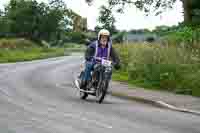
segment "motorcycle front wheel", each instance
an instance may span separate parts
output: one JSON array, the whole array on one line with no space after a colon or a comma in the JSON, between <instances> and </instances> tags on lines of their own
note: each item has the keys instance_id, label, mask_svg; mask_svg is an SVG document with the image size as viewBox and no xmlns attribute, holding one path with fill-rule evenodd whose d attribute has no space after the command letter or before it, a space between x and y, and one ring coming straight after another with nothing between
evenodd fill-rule
<instances>
[{"instance_id":1,"label":"motorcycle front wheel","mask_svg":"<svg viewBox=\"0 0 200 133\"><path fill-rule=\"evenodd\" d=\"M105 80L104 80L100 82L97 90L96 91L96 99L97 103L101 104L103 101L107 93L108 85L109 85L109 81Z\"/></svg>"}]
</instances>

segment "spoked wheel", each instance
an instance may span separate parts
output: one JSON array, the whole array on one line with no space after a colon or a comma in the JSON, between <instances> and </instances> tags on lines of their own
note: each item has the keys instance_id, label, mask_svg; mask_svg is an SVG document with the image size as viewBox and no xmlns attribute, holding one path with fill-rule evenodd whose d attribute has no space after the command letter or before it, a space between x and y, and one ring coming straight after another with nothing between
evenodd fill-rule
<instances>
[{"instance_id":1,"label":"spoked wheel","mask_svg":"<svg viewBox=\"0 0 200 133\"><path fill-rule=\"evenodd\" d=\"M101 104L103 101L106 95L108 86L108 81L101 81L103 82L99 83L98 89L96 91L96 99L97 103Z\"/></svg>"}]
</instances>

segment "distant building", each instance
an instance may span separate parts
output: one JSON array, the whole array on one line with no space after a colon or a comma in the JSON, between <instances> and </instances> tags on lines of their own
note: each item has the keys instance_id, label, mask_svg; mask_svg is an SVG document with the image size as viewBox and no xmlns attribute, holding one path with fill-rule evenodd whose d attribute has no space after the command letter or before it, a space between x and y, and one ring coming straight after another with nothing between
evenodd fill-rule
<instances>
[{"instance_id":1,"label":"distant building","mask_svg":"<svg viewBox=\"0 0 200 133\"><path fill-rule=\"evenodd\" d=\"M157 36L156 34L150 33L125 33L123 37L123 42L129 44L127 43L142 42L151 42L156 41L158 37Z\"/></svg>"}]
</instances>

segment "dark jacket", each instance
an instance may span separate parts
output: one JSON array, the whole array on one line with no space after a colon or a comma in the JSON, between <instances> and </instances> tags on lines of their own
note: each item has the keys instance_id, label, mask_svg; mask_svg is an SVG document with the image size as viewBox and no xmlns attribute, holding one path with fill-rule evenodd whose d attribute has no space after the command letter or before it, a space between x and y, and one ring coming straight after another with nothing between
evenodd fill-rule
<instances>
[{"instance_id":1,"label":"dark jacket","mask_svg":"<svg viewBox=\"0 0 200 133\"><path fill-rule=\"evenodd\" d=\"M91 43L90 44L87 48L86 52L85 53L85 60L90 61L92 61L90 60L94 57L96 48L96 41L95 41ZM116 52L114 48L111 46L110 53L111 60L114 62L115 66L119 66L120 65L120 61L119 57ZM100 47L100 44L97 46Z\"/></svg>"}]
</instances>

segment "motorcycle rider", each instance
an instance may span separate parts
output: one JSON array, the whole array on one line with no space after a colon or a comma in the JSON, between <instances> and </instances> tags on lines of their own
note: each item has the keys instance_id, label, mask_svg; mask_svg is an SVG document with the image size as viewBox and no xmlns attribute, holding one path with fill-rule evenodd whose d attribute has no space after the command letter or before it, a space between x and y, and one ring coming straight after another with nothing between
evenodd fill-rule
<instances>
[{"instance_id":1,"label":"motorcycle rider","mask_svg":"<svg viewBox=\"0 0 200 133\"><path fill-rule=\"evenodd\" d=\"M120 60L115 50L112 46L112 43L110 33L108 30L104 29L103 29L99 31L98 35L98 39L95 41L91 42L87 48L86 52L85 53L85 60L86 60L84 73L82 77L81 76L81 81L80 88L82 89L86 89L86 87L89 80L90 82L91 76L91 72L94 68L96 61L95 59L94 61L94 57L98 57L102 58L111 59L114 65L115 70L116 69L120 69Z\"/></svg>"}]
</instances>

